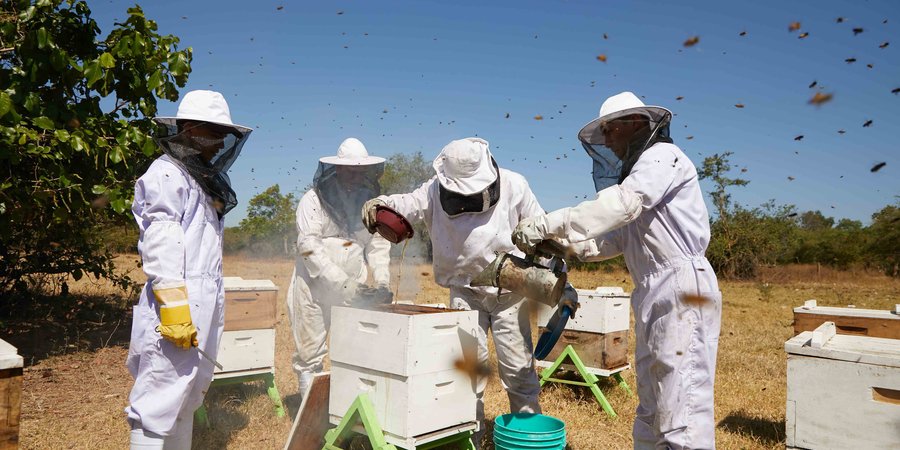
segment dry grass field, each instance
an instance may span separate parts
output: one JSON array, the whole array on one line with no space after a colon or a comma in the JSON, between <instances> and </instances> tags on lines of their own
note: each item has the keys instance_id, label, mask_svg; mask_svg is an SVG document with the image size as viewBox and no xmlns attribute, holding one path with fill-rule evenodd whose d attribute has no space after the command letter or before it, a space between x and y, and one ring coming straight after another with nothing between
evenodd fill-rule
<instances>
[{"instance_id":1,"label":"dry grass field","mask_svg":"<svg viewBox=\"0 0 900 450\"><path fill-rule=\"evenodd\" d=\"M26 360L20 442L22 449L127 449L128 431L123 412L132 380L124 366L130 327L130 298L100 283L84 280L70 285L70 297L55 301L0 326L0 337L16 345ZM720 449L751 449L776 448L784 446L785 368L784 341L792 335L792 308L813 297L823 305L886 309L900 302L900 282L872 274L820 272L806 268L772 269L762 274L760 282L722 282L724 304L716 389L717 442ZM281 449L291 427L289 418L277 419L261 383L213 388L206 399L211 428L194 427L194 449ZM557 385L546 386L540 396L544 412L566 421L570 449L618 449L631 447L630 432L637 400L608 383L603 388L619 417L614 419L605 415L586 389ZM226 257L225 275L270 279L282 288L276 346L276 382L292 416L298 406L296 378L289 366L293 346L283 300L293 262ZM408 270L404 276L416 277L421 285L414 299L418 303L446 302L447 292L433 283L429 266ZM622 286L630 290L630 278L624 273L576 272L570 276L576 287ZM508 411L507 398L494 375L486 393L486 414L490 418ZM134 267L136 256L121 256L120 267ZM634 388L634 373L625 371L625 380ZM141 271L132 269L133 278L142 279ZM633 333L628 340L633 352Z\"/></svg>"}]
</instances>

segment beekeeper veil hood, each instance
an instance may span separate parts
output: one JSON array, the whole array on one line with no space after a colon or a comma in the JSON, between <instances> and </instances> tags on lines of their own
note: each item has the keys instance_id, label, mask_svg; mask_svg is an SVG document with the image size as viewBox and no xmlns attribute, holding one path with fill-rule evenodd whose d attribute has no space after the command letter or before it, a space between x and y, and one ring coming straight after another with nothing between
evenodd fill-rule
<instances>
[{"instance_id":1,"label":"beekeeper veil hood","mask_svg":"<svg viewBox=\"0 0 900 450\"><path fill-rule=\"evenodd\" d=\"M440 192L439 198L443 210L451 217L467 213L480 213L491 209L499 200L500 192L499 169L489 150L488 142L479 138L472 137L453 141L446 145L434 161L433 166L437 174Z\"/></svg>"},{"instance_id":2,"label":"beekeeper veil hood","mask_svg":"<svg viewBox=\"0 0 900 450\"><path fill-rule=\"evenodd\" d=\"M384 171L384 158L369 155L363 143L355 138L348 138L340 144L337 155L320 158L318 168L313 181L315 191L328 215L350 236L363 229L359 214L365 201L380 195L379 181Z\"/></svg>"},{"instance_id":3,"label":"beekeeper veil hood","mask_svg":"<svg viewBox=\"0 0 900 450\"><path fill-rule=\"evenodd\" d=\"M243 146L252 130L247 127L237 125L232 122L229 108L223 96L217 92L205 90L197 90L186 93L180 103L175 117L158 117L153 120L161 126L155 139L164 153L188 172L211 198L220 218L237 205L236 195L231 186L227 172L240 153Z\"/></svg>"},{"instance_id":4,"label":"beekeeper veil hood","mask_svg":"<svg viewBox=\"0 0 900 450\"><path fill-rule=\"evenodd\" d=\"M586 151L593 161L593 179L598 192L612 185L620 183L625 179L642 153L657 142L671 142L669 127L672 117L671 111L662 107L645 105L635 94L626 91L608 98L601 106L598 118L585 125L579 132L578 137ZM608 146L602 131L609 122L636 114L647 118L649 126L633 135L624 156L620 159Z\"/></svg>"}]
</instances>

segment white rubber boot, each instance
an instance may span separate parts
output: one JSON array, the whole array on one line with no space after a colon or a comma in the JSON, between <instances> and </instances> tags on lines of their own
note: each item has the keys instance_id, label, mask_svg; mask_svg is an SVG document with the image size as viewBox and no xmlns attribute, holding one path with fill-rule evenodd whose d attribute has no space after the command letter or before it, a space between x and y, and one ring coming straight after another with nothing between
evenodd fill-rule
<instances>
[{"instance_id":1,"label":"white rubber boot","mask_svg":"<svg viewBox=\"0 0 900 450\"><path fill-rule=\"evenodd\" d=\"M307 392L310 387L312 383L313 378L315 374L312 372L302 372L298 374L299 382L299 392L301 399L306 397Z\"/></svg>"},{"instance_id":2,"label":"white rubber boot","mask_svg":"<svg viewBox=\"0 0 900 450\"><path fill-rule=\"evenodd\" d=\"M130 435L130 450L163 450L163 447L165 438L149 431L143 430L140 425L132 426L132 429Z\"/></svg>"}]
</instances>

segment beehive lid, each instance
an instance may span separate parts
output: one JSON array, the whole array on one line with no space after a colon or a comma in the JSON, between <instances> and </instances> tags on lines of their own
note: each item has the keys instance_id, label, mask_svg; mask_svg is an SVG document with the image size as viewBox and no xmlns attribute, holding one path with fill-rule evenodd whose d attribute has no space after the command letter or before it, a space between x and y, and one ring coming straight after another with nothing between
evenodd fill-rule
<instances>
[{"instance_id":1,"label":"beehive lid","mask_svg":"<svg viewBox=\"0 0 900 450\"><path fill-rule=\"evenodd\" d=\"M13 346L0 338L0 370L3 370L13 368L19 368L23 367L23 357L17 354L17 349Z\"/></svg>"},{"instance_id":2,"label":"beehive lid","mask_svg":"<svg viewBox=\"0 0 900 450\"><path fill-rule=\"evenodd\" d=\"M270 280L246 280L241 277L224 277L223 279L225 291L269 291L278 290L277 286Z\"/></svg>"},{"instance_id":3,"label":"beehive lid","mask_svg":"<svg viewBox=\"0 0 900 450\"><path fill-rule=\"evenodd\" d=\"M833 328L833 322L827 322L814 331L805 331L787 341L785 345L785 351L790 354L808 356L866 364L872 364L900 368L900 340L862 336L832 334L828 330L828 323Z\"/></svg>"},{"instance_id":4,"label":"beehive lid","mask_svg":"<svg viewBox=\"0 0 900 450\"><path fill-rule=\"evenodd\" d=\"M598 295L604 297L628 297L629 295L625 293L624 289L622 287L612 286L602 286L596 288L593 290L587 290L577 289L579 295Z\"/></svg>"}]
</instances>

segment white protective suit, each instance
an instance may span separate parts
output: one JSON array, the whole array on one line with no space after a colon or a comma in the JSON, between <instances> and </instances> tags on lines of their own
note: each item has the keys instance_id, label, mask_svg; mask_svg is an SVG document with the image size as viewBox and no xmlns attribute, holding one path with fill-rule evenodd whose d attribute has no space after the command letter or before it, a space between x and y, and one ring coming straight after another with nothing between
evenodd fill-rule
<instances>
[{"instance_id":1,"label":"white protective suit","mask_svg":"<svg viewBox=\"0 0 900 450\"><path fill-rule=\"evenodd\" d=\"M160 322L159 309L153 290L186 287L192 321L198 332L199 347L215 359L223 329L224 313L224 296L222 262L223 221L219 218L210 198L189 174L165 155L153 162L145 174L137 180L132 211L140 230L139 250L148 280L133 311L133 321L127 366L135 381L129 397L130 404L125 410L133 428L166 438L166 448L190 448L193 413L201 404L216 368L195 349L180 349L161 337L156 329Z\"/></svg>"},{"instance_id":2,"label":"white protective suit","mask_svg":"<svg viewBox=\"0 0 900 450\"><path fill-rule=\"evenodd\" d=\"M301 199L297 207L298 251L300 255L296 261L291 287L288 291L288 307L297 351L294 356L293 367L297 373L321 371L324 358L327 353L326 335L330 325L330 306L339 306L351 300L339 294L338 289L349 278L363 285L367 279L367 261L376 286L389 286L390 243L379 235L371 235L364 228L352 235L346 235L324 210L315 191L309 190Z\"/></svg>"},{"instance_id":3,"label":"white protective suit","mask_svg":"<svg viewBox=\"0 0 900 450\"><path fill-rule=\"evenodd\" d=\"M298 255L287 296L287 303L296 349L293 359L293 367L300 380L301 395L304 395L313 374L322 371L327 348L326 338L330 326L331 306L349 304L353 296L353 288L366 282L368 275L367 262L376 287L389 287L390 243L379 235L371 235L362 227L358 213L361 205L351 207L352 215L344 219L353 224L339 223L328 213L315 189L310 189L300 200L296 214ZM336 166L372 166L383 163L384 159L369 155L362 143L352 137L342 143L336 157L322 158L321 163Z\"/></svg>"},{"instance_id":4,"label":"white protective suit","mask_svg":"<svg viewBox=\"0 0 900 450\"><path fill-rule=\"evenodd\" d=\"M634 448L706 449L715 447L714 434L713 389L721 314L721 295L714 272L704 255L710 238L709 219L698 181L696 168L683 152L674 144L656 143L641 155L623 182L598 193L598 199L553 212L545 216L548 234L572 242L573 249L583 261L597 261L623 254L635 286L631 300L635 318L636 348L635 362L640 402L633 431Z\"/></svg>"},{"instance_id":5,"label":"white protective suit","mask_svg":"<svg viewBox=\"0 0 900 450\"><path fill-rule=\"evenodd\" d=\"M496 287L469 287L469 282L494 260L498 251L524 256L511 242L511 232L521 219L544 213L524 177L514 172L499 168L500 196L494 207L485 212L462 214L452 218L441 208L438 175L411 193L378 197L412 222L424 222L429 233L433 249L433 271L436 283L450 289L450 308L478 311L480 330L478 334L479 362L486 363L488 359L487 337L488 329L492 332L499 364L499 373L502 384L508 395L512 412L540 413L538 398L540 387L535 370L528 308L523 306L523 297L505 291L498 299ZM484 416L483 394L487 383L487 377L480 377L477 387L477 417L480 423ZM469 137L468 141L482 149L485 158L491 158L487 141ZM434 161L437 170L441 156Z\"/></svg>"}]
</instances>

